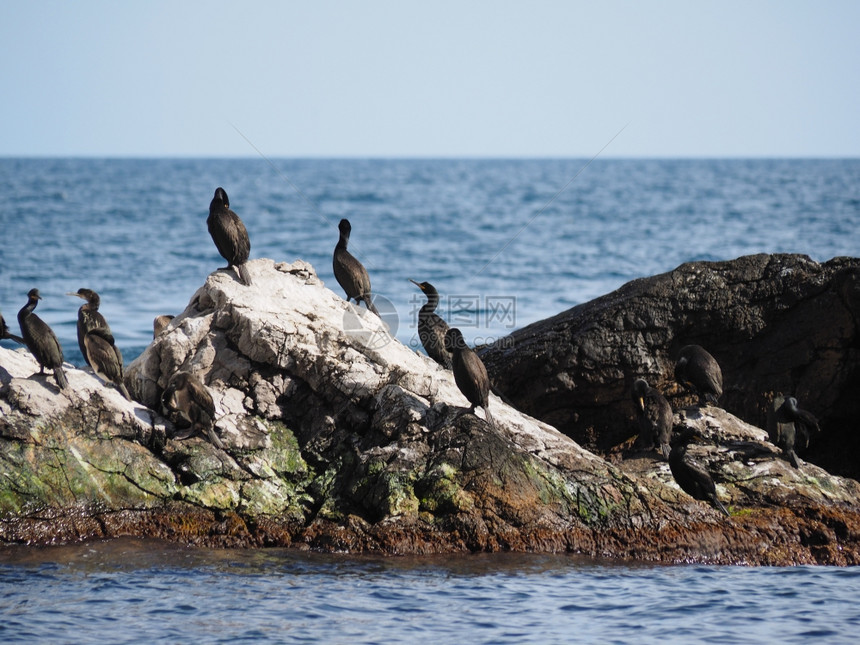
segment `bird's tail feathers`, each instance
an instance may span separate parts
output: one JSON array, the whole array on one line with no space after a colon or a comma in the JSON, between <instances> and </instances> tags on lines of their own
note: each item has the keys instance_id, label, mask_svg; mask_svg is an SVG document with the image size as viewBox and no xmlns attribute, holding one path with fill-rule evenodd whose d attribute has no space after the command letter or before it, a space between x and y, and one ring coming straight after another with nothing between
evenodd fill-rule
<instances>
[{"instance_id":1,"label":"bird's tail feathers","mask_svg":"<svg viewBox=\"0 0 860 645\"><path fill-rule=\"evenodd\" d=\"M376 315L381 318L380 314L372 302L370 295L362 295L361 298L365 304L368 310Z\"/></svg>"},{"instance_id":2,"label":"bird's tail feathers","mask_svg":"<svg viewBox=\"0 0 860 645\"><path fill-rule=\"evenodd\" d=\"M488 408L489 407L485 407L482 409L484 409L486 420L489 423L492 428L497 429L497 426L495 421L493 417Z\"/></svg>"},{"instance_id":3,"label":"bird's tail feathers","mask_svg":"<svg viewBox=\"0 0 860 645\"><path fill-rule=\"evenodd\" d=\"M220 449L224 449L224 445L218 436L213 427L210 427L207 433L211 443Z\"/></svg>"},{"instance_id":4,"label":"bird's tail feathers","mask_svg":"<svg viewBox=\"0 0 860 645\"><path fill-rule=\"evenodd\" d=\"M664 459L668 460L671 449L668 443L665 443L660 445L660 449L662 456L663 454Z\"/></svg>"},{"instance_id":5,"label":"bird's tail feathers","mask_svg":"<svg viewBox=\"0 0 860 645\"><path fill-rule=\"evenodd\" d=\"M241 282L247 286L252 286L252 281L249 269L248 270L247 264L244 263L242 264L235 265L236 270Z\"/></svg>"},{"instance_id":6,"label":"bird's tail feathers","mask_svg":"<svg viewBox=\"0 0 860 645\"><path fill-rule=\"evenodd\" d=\"M56 366L53 370L54 377L60 389L63 390L68 387L68 382L64 371L61 366Z\"/></svg>"}]
</instances>

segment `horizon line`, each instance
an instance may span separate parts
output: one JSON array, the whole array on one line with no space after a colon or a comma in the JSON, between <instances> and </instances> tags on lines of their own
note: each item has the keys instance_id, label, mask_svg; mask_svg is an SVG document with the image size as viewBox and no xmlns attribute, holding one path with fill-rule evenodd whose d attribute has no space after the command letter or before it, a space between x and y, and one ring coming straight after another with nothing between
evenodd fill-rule
<instances>
[{"instance_id":1,"label":"horizon line","mask_svg":"<svg viewBox=\"0 0 860 645\"><path fill-rule=\"evenodd\" d=\"M267 155L268 159L295 160L418 161L473 161L558 160L578 160L590 158L588 154L559 155L555 154L539 155L526 154L520 155L454 155L347 154L323 155L319 154L300 155ZM219 155L203 154L163 154L111 153L106 154L84 153L42 154L12 154L0 153L0 160L46 160L50 159L81 160L260 160L259 155L253 154ZM661 154L647 155L602 155L599 160L776 160L860 160L860 153L850 155L846 154L745 154L710 154L692 155L688 154L674 155Z\"/></svg>"}]
</instances>

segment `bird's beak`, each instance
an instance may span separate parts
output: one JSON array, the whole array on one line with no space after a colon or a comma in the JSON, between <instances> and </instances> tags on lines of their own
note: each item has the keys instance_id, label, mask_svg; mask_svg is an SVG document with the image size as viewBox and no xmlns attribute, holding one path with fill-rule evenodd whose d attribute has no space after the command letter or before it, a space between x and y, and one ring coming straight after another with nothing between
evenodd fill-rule
<instances>
[{"instance_id":1,"label":"bird's beak","mask_svg":"<svg viewBox=\"0 0 860 645\"><path fill-rule=\"evenodd\" d=\"M73 296L83 298L85 297L75 292L69 292L64 295L71 296Z\"/></svg>"},{"instance_id":2,"label":"bird's beak","mask_svg":"<svg viewBox=\"0 0 860 645\"><path fill-rule=\"evenodd\" d=\"M637 400L639 407L643 412L645 408L644 403L644 399L643 397L639 397Z\"/></svg>"},{"instance_id":3,"label":"bird's beak","mask_svg":"<svg viewBox=\"0 0 860 645\"><path fill-rule=\"evenodd\" d=\"M417 287L423 291L424 290L420 283L412 279L410 279L408 280L417 286Z\"/></svg>"}]
</instances>

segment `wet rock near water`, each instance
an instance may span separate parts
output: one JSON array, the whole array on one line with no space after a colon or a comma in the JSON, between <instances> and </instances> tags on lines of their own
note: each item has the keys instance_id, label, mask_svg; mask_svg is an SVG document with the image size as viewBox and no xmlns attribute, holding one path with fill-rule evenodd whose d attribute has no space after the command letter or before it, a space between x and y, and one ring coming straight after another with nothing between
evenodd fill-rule
<instances>
[{"instance_id":1,"label":"wet rock near water","mask_svg":"<svg viewBox=\"0 0 860 645\"><path fill-rule=\"evenodd\" d=\"M85 371L68 368L69 391L61 393L24 350L0 350L0 540L40 543L132 534L220 546L278 545L336 551L400 554L505 550L573 553L661 561L856 564L860 559L860 491L855 481L836 477L807 462L795 470L760 430L717 408L690 408L677 413L675 425L696 424L714 443L689 451L713 472L720 497L733 514L729 519L679 490L657 453L638 453L625 444L598 457L551 426L490 397L494 426L472 413L447 370L391 338L379 318L350 304L324 286L307 263L279 264L263 259L248 262L254 286L244 287L230 271L213 272L188 305L126 370L126 385L138 403L132 403ZM161 417L161 395L171 376L181 369L195 374L208 387L215 403L219 449L202 434L178 441L170 421ZM633 425L631 411L619 423Z\"/></svg>"}]
</instances>

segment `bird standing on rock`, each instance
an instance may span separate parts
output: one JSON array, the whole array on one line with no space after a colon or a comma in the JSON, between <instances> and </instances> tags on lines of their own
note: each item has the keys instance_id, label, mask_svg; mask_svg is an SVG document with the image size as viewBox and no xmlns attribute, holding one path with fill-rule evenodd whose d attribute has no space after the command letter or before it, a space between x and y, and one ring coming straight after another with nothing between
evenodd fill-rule
<instances>
[{"instance_id":1,"label":"bird standing on rock","mask_svg":"<svg viewBox=\"0 0 860 645\"><path fill-rule=\"evenodd\" d=\"M418 327L419 337L429 357L447 369L452 369L452 355L445 347L445 336L449 328L448 324L435 312L439 301L439 294L433 285L428 282L419 283L411 279L409 280L425 293L428 301L420 308L418 315Z\"/></svg>"},{"instance_id":2,"label":"bird standing on rock","mask_svg":"<svg viewBox=\"0 0 860 645\"><path fill-rule=\"evenodd\" d=\"M162 395L162 405L166 416L178 426L188 430L175 434L173 438L180 439L185 439L196 433L205 433L213 444L217 447L223 449L223 445L214 429L215 411L215 406L211 395L201 380L189 372L179 371L171 377Z\"/></svg>"},{"instance_id":3,"label":"bird standing on rock","mask_svg":"<svg viewBox=\"0 0 860 645\"><path fill-rule=\"evenodd\" d=\"M92 330L98 328L105 329L110 335L110 328L103 315L99 312L100 302L100 295L93 290L85 288L81 288L76 292L67 293L66 295L82 298L87 301L78 309L77 330L77 336L80 350L87 364L92 367L85 344L85 338L87 333Z\"/></svg>"},{"instance_id":4,"label":"bird standing on rock","mask_svg":"<svg viewBox=\"0 0 860 645\"><path fill-rule=\"evenodd\" d=\"M40 374L43 374L46 367L53 370L54 377L60 390L67 389L68 383L63 368L63 352L58 340L52 329L33 312L41 298L39 290L35 288L28 291L28 303L18 312L18 319L25 344L36 359L40 366Z\"/></svg>"},{"instance_id":5,"label":"bird standing on rock","mask_svg":"<svg viewBox=\"0 0 860 645\"><path fill-rule=\"evenodd\" d=\"M680 350L679 357L674 368L676 380L684 386L698 393L700 406L710 403L716 405L723 392L723 382L721 370L719 365L712 355L699 345L687 345Z\"/></svg>"},{"instance_id":6,"label":"bird standing on rock","mask_svg":"<svg viewBox=\"0 0 860 645\"><path fill-rule=\"evenodd\" d=\"M228 263L226 270L234 266L241 282L246 285L251 285L251 276L246 264L250 253L250 240L245 226L237 214L230 209L229 199L224 188L218 187L210 204L210 209L207 224L209 232L220 254Z\"/></svg>"},{"instance_id":7,"label":"bird standing on rock","mask_svg":"<svg viewBox=\"0 0 860 645\"><path fill-rule=\"evenodd\" d=\"M96 375L106 383L112 383L123 395L128 401L132 400L123 380L123 359L120 349L115 345L115 341L109 329L97 327L87 332L85 336L85 357Z\"/></svg>"},{"instance_id":8,"label":"bird standing on rock","mask_svg":"<svg viewBox=\"0 0 860 645\"><path fill-rule=\"evenodd\" d=\"M489 380L487 371L480 357L470 348L466 344L461 332L458 328L450 328L447 332L445 338L445 346L452 356L452 368L456 384L471 405L471 412L474 413L477 406L483 407L489 425L496 426L488 408Z\"/></svg>"},{"instance_id":9,"label":"bird standing on rock","mask_svg":"<svg viewBox=\"0 0 860 645\"><path fill-rule=\"evenodd\" d=\"M371 300L371 285L369 275L362 263L353 256L347 249L351 233L351 223L346 219L341 219L339 226L339 240L334 250L333 257L333 272L338 284L345 290L347 302L354 298L357 303L364 302L368 310L379 316L379 314Z\"/></svg>"},{"instance_id":10,"label":"bird standing on rock","mask_svg":"<svg viewBox=\"0 0 860 645\"><path fill-rule=\"evenodd\" d=\"M821 431L816 417L807 411L798 408L797 400L793 397L776 396L768 410L767 421L767 431L772 442L782 448L786 459L796 468L800 468L800 461L794 449L802 450L808 447L811 433Z\"/></svg>"},{"instance_id":11,"label":"bird standing on rock","mask_svg":"<svg viewBox=\"0 0 860 645\"><path fill-rule=\"evenodd\" d=\"M710 474L700 465L687 459L687 449L690 443L695 442L700 443L704 440L697 430L690 428L686 428L673 438L671 444L671 451L668 458L670 469L675 480L682 489L696 499L709 502L727 516L731 515L717 497L715 484Z\"/></svg>"},{"instance_id":12,"label":"bird standing on rock","mask_svg":"<svg viewBox=\"0 0 860 645\"><path fill-rule=\"evenodd\" d=\"M668 459L670 452L670 443L673 426L673 412L671 406L662 394L657 390L649 385L644 379L638 378L633 382L632 394L641 436L648 442L647 447L658 446L663 458Z\"/></svg>"}]
</instances>

